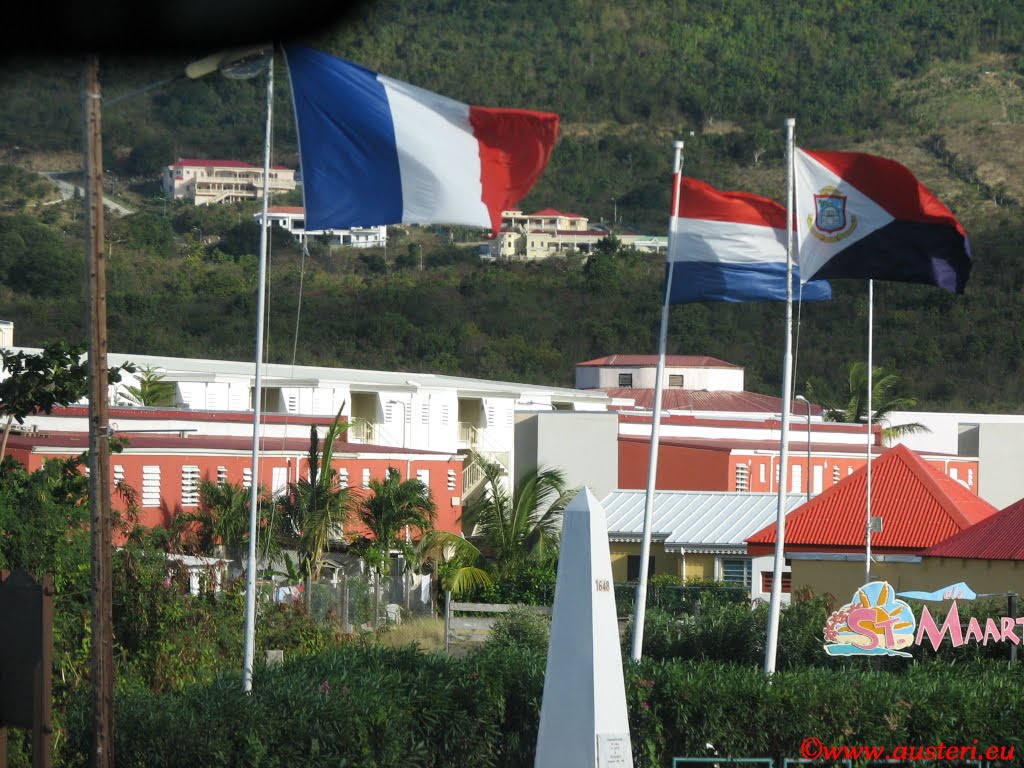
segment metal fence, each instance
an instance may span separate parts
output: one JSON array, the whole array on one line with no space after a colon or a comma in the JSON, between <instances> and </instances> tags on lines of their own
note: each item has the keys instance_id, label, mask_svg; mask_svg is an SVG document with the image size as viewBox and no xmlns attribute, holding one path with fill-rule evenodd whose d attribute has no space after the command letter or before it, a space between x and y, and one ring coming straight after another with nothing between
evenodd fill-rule
<instances>
[{"instance_id":1,"label":"metal fence","mask_svg":"<svg viewBox=\"0 0 1024 768\"><path fill-rule=\"evenodd\" d=\"M374 574L358 573L353 575L339 574L331 579L311 584L308 597L304 591L293 590L294 599L305 601L312 616L319 621L341 621L347 631L362 629L369 630L396 624L413 617L437 615L434 602L432 578L430 574L417 575L402 572L400 568L398 573L393 573L378 584Z\"/></svg>"}]
</instances>

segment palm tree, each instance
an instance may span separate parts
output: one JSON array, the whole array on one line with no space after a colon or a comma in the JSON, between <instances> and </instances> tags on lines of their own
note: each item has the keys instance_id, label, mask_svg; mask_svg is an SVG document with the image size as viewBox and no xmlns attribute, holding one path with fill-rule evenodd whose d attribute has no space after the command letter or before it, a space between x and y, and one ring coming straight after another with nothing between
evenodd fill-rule
<instances>
[{"instance_id":1,"label":"palm tree","mask_svg":"<svg viewBox=\"0 0 1024 768\"><path fill-rule=\"evenodd\" d=\"M526 474L516 484L511 497L500 480L503 471L500 466L483 461L486 491L478 501L468 506L462 519L482 545L482 550L493 560L499 571L522 563L529 559L549 559L557 555L562 513L576 492L566 489L564 474L558 469L539 468Z\"/></svg>"},{"instance_id":2,"label":"palm tree","mask_svg":"<svg viewBox=\"0 0 1024 768\"><path fill-rule=\"evenodd\" d=\"M229 558L242 563L247 553L250 515L250 491L239 484L201 480L199 486L199 507L196 512L180 515L182 522L199 524L196 532L199 550L205 554L211 554L217 544L223 545ZM269 533L269 520L261 508L260 513L260 529ZM257 491L261 503L266 496L262 488ZM273 536L268 536L268 548L273 545Z\"/></svg>"},{"instance_id":3,"label":"palm tree","mask_svg":"<svg viewBox=\"0 0 1024 768\"><path fill-rule=\"evenodd\" d=\"M376 574L378 587L375 591L375 616L379 607L379 584L390 575L390 553L397 548L408 562L415 562L418 553L410 541L414 534L418 540L433 527L436 509L429 487L416 477L402 481L398 469L389 466L384 480L371 480L369 491L357 505L356 514L365 529L366 534L356 546L364 561Z\"/></svg>"},{"instance_id":4,"label":"palm tree","mask_svg":"<svg viewBox=\"0 0 1024 768\"><path fill-rule=\"evenodd\" d=\"M557 556L562 514L566 506L575 494L575 490L567 490L564 475L559 469L538 468L521 477L510 496L501 480L504 469L477 456L473 458L481 463L485 478L485 494L477 501L467 506L461 520L471 532L470 540L440 532L428 538L425 544L450 564L444 586L456 594L471 590L474 586L491 583L492 576L499 576L531 560L551 560Z\"/></svg>"},{"instance_id":5,"label":"palm tree","mask_svg":"<svg viewBox=\"0 0 1024 768\"><path fill-rule=\"evenodd\" d=\"M315 426L311 427L309 457L309 475L307 479L288 484L284 493L278 500L277 505L282 517L281 524L286 537L293 539L303 563L303 571L315 582L320 578L324 552L330 540L341 538L355 500L351 489L341 487L337 471L332 465L334 442L346 427L340 413L324 435L322 454L320 450L318 434Z\"/></svg>"},{"instance_id":6,"label":"palm tree","mask_svg":"<svg viewBox=\"0 0 1024 768\"><path fill-rule=\"evenodd\" d=\"M173 406L175 402L176 387L173 382L164 381L164 377L153 366L145 366L140 369L138 377L138 385L125 387L120 399L126 405L153 406Z\"/></svg>"},{"instance_id":7,"label":"palm tree","mask_svg":"<svg viewBox=\"0 0 1024 768\"><path fill-rule=\"evenodd\" d=\"M854 361L848 365L848 392L837 393L819 378L806 381L805 389L808 399L823 406L823 420L847 423L864 423L867 419L867 364L861 361ZM873 367L871 392L872 422L885 425L882 430L883 443L887 444L897 437L930 431L927 427L919 423L911 423L896 425L889 424L889 415L894 411L911 409L918 404L917 398L900 392L900 376L881 367Z\"/></svg>"}]
</instances>

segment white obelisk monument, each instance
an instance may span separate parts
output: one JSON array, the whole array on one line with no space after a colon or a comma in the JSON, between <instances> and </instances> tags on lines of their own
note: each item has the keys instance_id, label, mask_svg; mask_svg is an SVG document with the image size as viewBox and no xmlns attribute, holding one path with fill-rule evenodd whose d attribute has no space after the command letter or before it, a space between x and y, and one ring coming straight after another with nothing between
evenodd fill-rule
<instances>
[{"instance_id":1,"label":"white obelisk monument","mask_svg":"<svg viewBox=\"0 0 1024 768\"><path fill-rule=\"evenodd\" d=\"M605 513L600 503L588 488L582 489L564 511L553 614L536 755L535 768L632 768L633 764Z\"/></svg>"}]
</instances>

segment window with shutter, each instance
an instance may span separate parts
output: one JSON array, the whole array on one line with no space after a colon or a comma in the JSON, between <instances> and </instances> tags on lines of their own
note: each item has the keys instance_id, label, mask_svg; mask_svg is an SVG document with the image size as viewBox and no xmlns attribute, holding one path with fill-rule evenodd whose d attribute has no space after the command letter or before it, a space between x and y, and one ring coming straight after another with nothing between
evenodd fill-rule
<instances>
[{"instance_id":1,"label":"window with shutter","mask_svg":"<svg viewBox=\"0 0 1024 768\"><path fill-rule=\"evenodd\" d=\"M181 502L183 507L190 506L197 506L199 502L199 467L195 465L186 465L182 467L181 484Z\"/></svg>"},{"instance_id":2,"label":"window with shutter","mask_svg":"<svg viewBox=\"0 0 1024 768\"><path fill-rule=\"evenodd\" d=\"M148 465L143 467L142 498L142 507L159 507L161 499L161 468L157 465Z\"/></svg>"},{"instance_id":3,"label":"window with shutter","mask_svg":"<svg viewBox=\"0 0 1024 768\"><path fill-rule=\"evenodd\" d=\"M722 581L728 584L742 587L749 589L751 585L751 560L744 558L723 558L721 561L721 571Z\"/></svg>"}]
</instances>

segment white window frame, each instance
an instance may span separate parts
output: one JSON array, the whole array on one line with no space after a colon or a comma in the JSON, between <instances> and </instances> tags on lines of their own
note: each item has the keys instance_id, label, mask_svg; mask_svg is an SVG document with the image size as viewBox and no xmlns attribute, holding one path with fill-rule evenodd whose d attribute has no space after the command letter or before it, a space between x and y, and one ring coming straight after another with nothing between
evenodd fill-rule
<instances>
[{"instance_id":1,"label":"white window frame","mask_svg":"<svg viewBox=\"0 0 1024 768\"><path fill-rule=\"evenodd\" d=\"M161 479L161 469L159 465L144 465L142 468L142 486L141 503L143 507L159 507L162 498Z\"/></svg>"},{"instance_id":2,"label":"white window frame","mask_svg":"<svg viewBox=\"0 0 1024 768\"><path fill-rule=\"evenodd\" d=\"M199 505L199 481L200 469L198 465L183 465L181 469L181 501L182 507L195 507Z\"/></svg>"}]
</instances>

